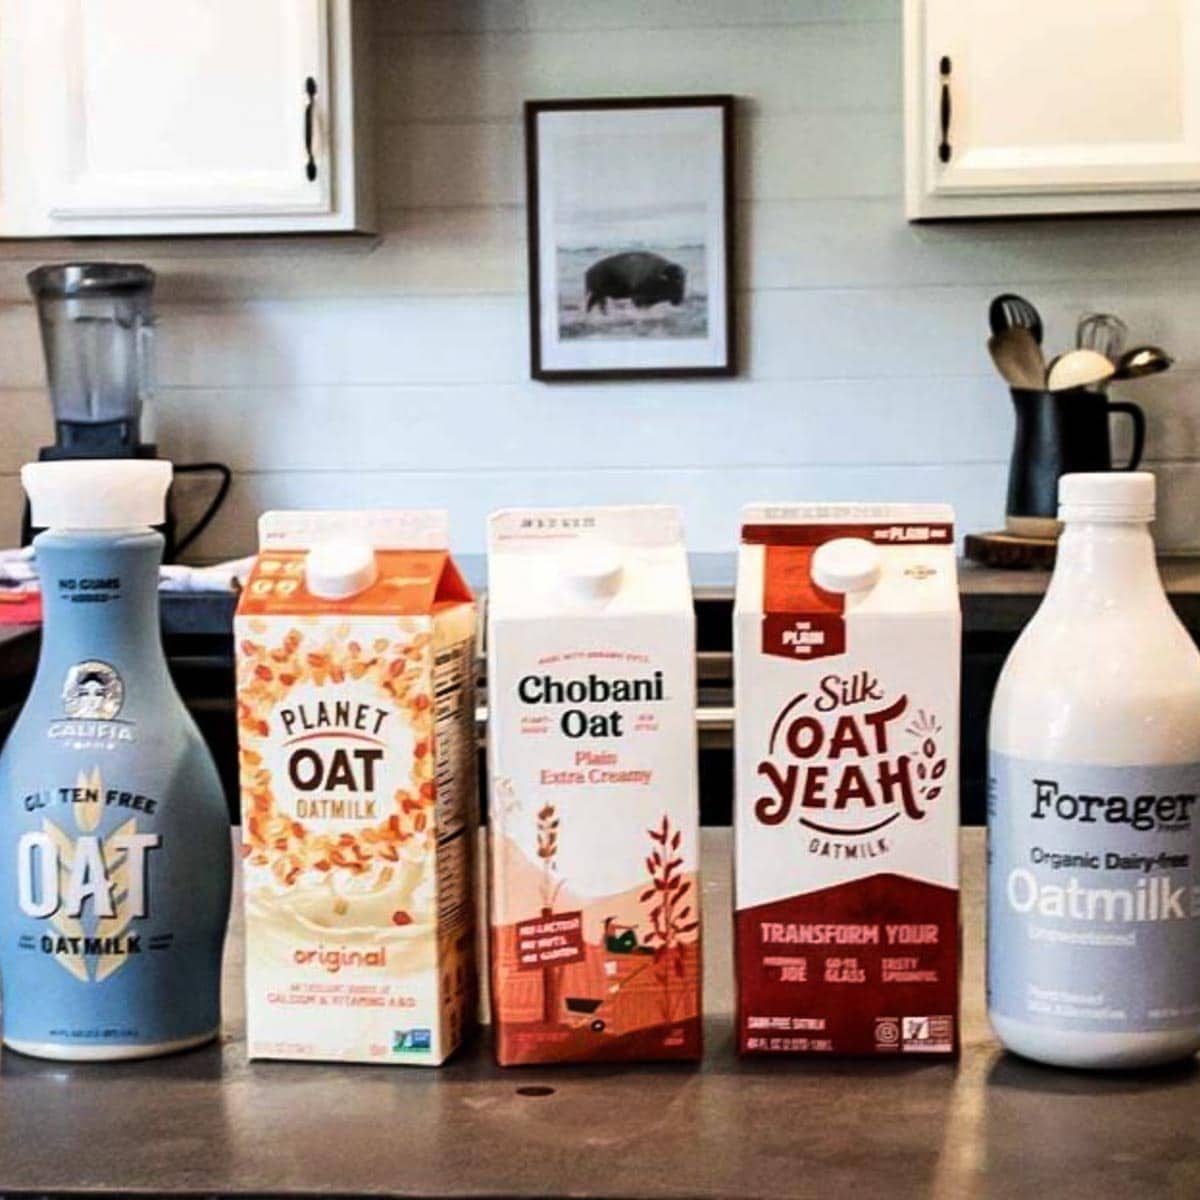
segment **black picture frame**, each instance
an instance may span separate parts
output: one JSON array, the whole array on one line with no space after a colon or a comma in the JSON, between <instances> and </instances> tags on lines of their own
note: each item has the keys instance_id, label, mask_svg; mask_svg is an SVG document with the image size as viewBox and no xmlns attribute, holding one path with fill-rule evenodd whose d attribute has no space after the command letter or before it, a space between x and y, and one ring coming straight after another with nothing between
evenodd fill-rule
<instances>
[{"instance_id":1,"label":"black picture frame","mask_svg":"<svg viewBox=\"0 0 1200 1200\"><path fill-rule=\"evenodd\" d=\"M524 106L527 200L530 359L532 379L548 382L734 377L738 370L738 332L736 306L735 149L735 96L726 94L653 97L528 100ZM640 286L639 295L596 296L585 283L573 301L564 301L557 290L561 255L604 254L616 288L631 286L625 266L636 272L654 268L667 255L651 250L647 239L629 238L630 251L615 250L618 243L567 252L554 240L554 268L548 271L542 259L548 224L545 208L554 183L543 178L542 118L549 114L580 114L582 123L595 113L643 113L655 111L710 110L717 129L696 152L706 155L719 148L720 164L702 163L699 169L719 185L720 196L690 196L691 204L667 205L664 211L687 210L704 223L704 241L683 251L699 271L668 259L657 282ZM613 304L613 321L591 333L594 306L600 308L600 320L609 319L608 302ZM687 292L688 275L706 280L703 297ZM573 361L574 338L582 356L608 360L582 363ZM653 301L654 287L675 289L669 298ZM625 215L620 227L632 229L636 218ZM620 331L635 326L641 336L625 337ZM691 337L703 320L704 339ZM604 157L604 170L613 170L613 157ZM553 299L554 325L545 323ZM572 325L564 324L564 307L571 312ZM696 362L684 361L694 346ZM664 331L646 336L646 328ZM636 361L640 349L645 361Z\"/></svg>"}]
</instances>

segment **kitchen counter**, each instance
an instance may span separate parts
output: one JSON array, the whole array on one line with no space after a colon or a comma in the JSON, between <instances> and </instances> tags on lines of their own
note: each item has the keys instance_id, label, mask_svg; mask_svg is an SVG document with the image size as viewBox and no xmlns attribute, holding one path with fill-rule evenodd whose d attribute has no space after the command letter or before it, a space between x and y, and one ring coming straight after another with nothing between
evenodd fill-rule
<instances>
[{"instance_id":1,"label":"kitchen counter","mask_svg":"<svg viewBox=\"0 0 1200 1200\"><path fill-rule=\"evenodd\" d=\"M983 837L978 829L964 832L964 1048L960 1062L738 1060L732 1051L728 831L704 831L707 1051L703 1064L498 1069L483 1039L441 1070L247 1062L244 1049L240 915L234 918L225 972L226 1034L221 1044L169 1059L125 1064L63 1065L4 1054L0 1062L0 1192L434 1196L727 1197L973 1198L1052 1195L1057 1200L1200 1196L1200 1073L1194 1063L1155 1072L1101 1076L1044 1069L1003 1054L990 1036L982 1008Z\"/></svg>"},{"instance_id":2,"label":"kitchen counter","mask_svg":"<svg viewBox=\"0 0 1200 1200\"><path fill-rule=\"evenodd\" d=\"M959 584L963 611L964 633L1017 633L1036 609L1051 577L1048 570L1009 570L983 566L960 559L959 566ZM1158 566L1168 597L1179 616L1194 634L1200 633L1200 559L1192 557L1159 558Z\"/></svg>"},{"instance_id":3,"label":"kitchen counter","mask_svg":"<svg viewBox=\"0 0 1200 1200\"><path fill-rule=\"evenodd\" d=\"M1006 631L1020 627L1035 609L1050 580L1049 570L1009 570L985 567L960 558L958 565L964 624L967 633L991 630ZM162 592L163 629L167 638L187 636L230 636L236 598L228 594L184 592ZM688 555L697 606L726 607L732 605L737 557L730 553L704 553ZM1200 621L1200 557L1161 558L1158 565L1167 591L1184 618ZM486 558L482 555L465 555L456 559L471 587L479 593L486 590ZM37 627L22 625L0 626L0 654L6 653L8 646L28 637Z\"/></svg>"}]
</instances>

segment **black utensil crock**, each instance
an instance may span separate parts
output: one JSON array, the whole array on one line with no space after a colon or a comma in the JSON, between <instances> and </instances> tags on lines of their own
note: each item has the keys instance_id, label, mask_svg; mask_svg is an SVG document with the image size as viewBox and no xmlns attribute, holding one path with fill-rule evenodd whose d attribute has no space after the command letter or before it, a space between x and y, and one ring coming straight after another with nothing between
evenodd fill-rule
<instances>
[{"instance_id":1,"label":"black utensil crock","mask_svg":"<svg viewBox=\"0 0 1200 1200\"><path fill-rule=\"evenodd\" d=\"M1141 460L1145 437L1145 413L1135 403L1109 400L1104 394L1080 388L1051 391L1013 388L1011 392L1016 414L1016 428L1010 467L1006 513L1011 517L1055 518L1057 511L1057 488L1059 476L1069 473L1136 469ZM1127 415L1133 422L1133 444L1128 463L1113 465L1109 417L1113 412Z\"/></svg>"}]
</instances>

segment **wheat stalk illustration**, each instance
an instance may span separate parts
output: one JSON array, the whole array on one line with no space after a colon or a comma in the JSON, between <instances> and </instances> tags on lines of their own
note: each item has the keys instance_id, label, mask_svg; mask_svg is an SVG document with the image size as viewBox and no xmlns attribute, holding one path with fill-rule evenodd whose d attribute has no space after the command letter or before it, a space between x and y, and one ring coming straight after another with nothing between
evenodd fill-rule
<instances>
[{"instance_id":1,"label":"wheat stalk illustration","mask_svg":"<svg viewBox=\"0 0 1200 1200\"><path fill-rule=\"evenodd\" d=\"M69 881L70 873L74 858L74 841L48 818L43 818L43 831L53 839L57 850L60 877L59 882L60 894L64 893ZM69 973L82 982L88 982L89 976L86 962L81 954L73 952L59 952L54 954L54 960ZM61 905L50 920L52 925L62 936L70 938L82 938L85 934L78 919L67 916Z\"/></svg>"},{"instance_id":2,"label":"wheat stalk illustration","mask_svg":"<svg viewBox=\"0 0 1200 1200\"><path fill-rule=\"evenodd\" d=\"M516 791L515 785L511 778L504 776L497 776L494 781L494 820L499 830L505 833L507 825L507 819L521 811L520 801Z\"/></svg>"},{"instance_id":3,"label":"wheat stalk illustration","mask_svg":"<svg viewBox=\"0 0 1200 1200\"><path fill-rule=\"evenodd\" d=\"M129 900L129 851L118 843L137 830L136 818L130 818L101 841L101 853L107 868L115 915L98 919L95 934L98 938L118 936L126 930L133 916ZM55 960L73 976L82 982L106 980L128 960L125 955L99 955L92 976L86 960L81 953L64 952L54 954ZM66 893L74 864L76 843L73 838L48 818L43 818L43 831L54 840L58 857L61 895ZM100 803L85 802L73 805L73 817L80 834L93 834L99 825L103 809ZM52 926L65 938L82 938L86 936L80 919L68 916L61 906L51 919ZM93 789L98 796L102 794L103 785L99 769L95 768L89 773L79 772L76 785L83 789Z\"/></svg>"},{"instance_id":4,"label":"wheat stalk illustration","mask_svg":"<svg viewBox=\"0 0 1200 1200\"><path fill-rule=\"evenodd\" d=\"M555 885L554 878L557 869L556 858L558 847L559 820L556 808L550 804L546 804L537 813L537 854L543 865L542 882L542 892L543 908L552 911L563 881Z\"/></svg>"},{"instance_id":5,"label":"wheat stalk illustration","mask_svg":"<svg viewBox=\"0 0 1200 1200\"><path fill-rule=\"evenodd\" d=\"M638 896L641 903L651 905L649 916L652 928L642 941L654 953L655 977L661 988L661 1005L664 1020L674 1020L675 999L673 992L673 979L683 979L685 972L682 938L699 929L699 915L693 911L695 900L685 900L692 887L691 880L683 878L682 832L672 827L665 813L660 826L646 830L653 845L645 861L651 885Z\"/></svg>"},{"instance_id":6,"label":"wheat stalk illustration","mask_svg":"<svg viewBox=\"0 0 1200 1200\"><path fill-rule=\"evenodd\" d=\"M102 813L102 806L98 801L94 803L79 804L73 805L73 813L76 825L82 833L92 833L98 827ZM98 796L102 795L103 783L99 767L94 767L90 773L86 774L81 771L77 774L76 787L85 790L92 790Z\"/></svg>"},{"instance_id":7,"label":"wheat stalk illustration","mask_svg":"<svg viewBox=\"0 0 1200 1200\"><path fill-rule=\"evenodd\" d=\"M109 865L109 876L113 897L114 916L99 919L95 934L101 938L118 936L126 930L133 917L129 896L129 854L126 847L115 848L113 842L136 832L136 818L131 818L105 839L102 850L105 862ZM111 976L128 960L126 954L100 955L96 966L95 979L99 982Z\"/></svg>"},{"instance_id":8,"label":"wheat stalk illustration","mask_svg":"<svg viewBox=\"0 0 1200 1200\"><path fill-rule=\"evenodd\" d=\"M941 794L943 787L941 781L947 769L947 758L941 755L938 740L943 728L933 714L921 708L906 728L906 732L918 743L920 753L916 767L919 794L924 801L931 802Z\"/></svg>"}]
</instances>

